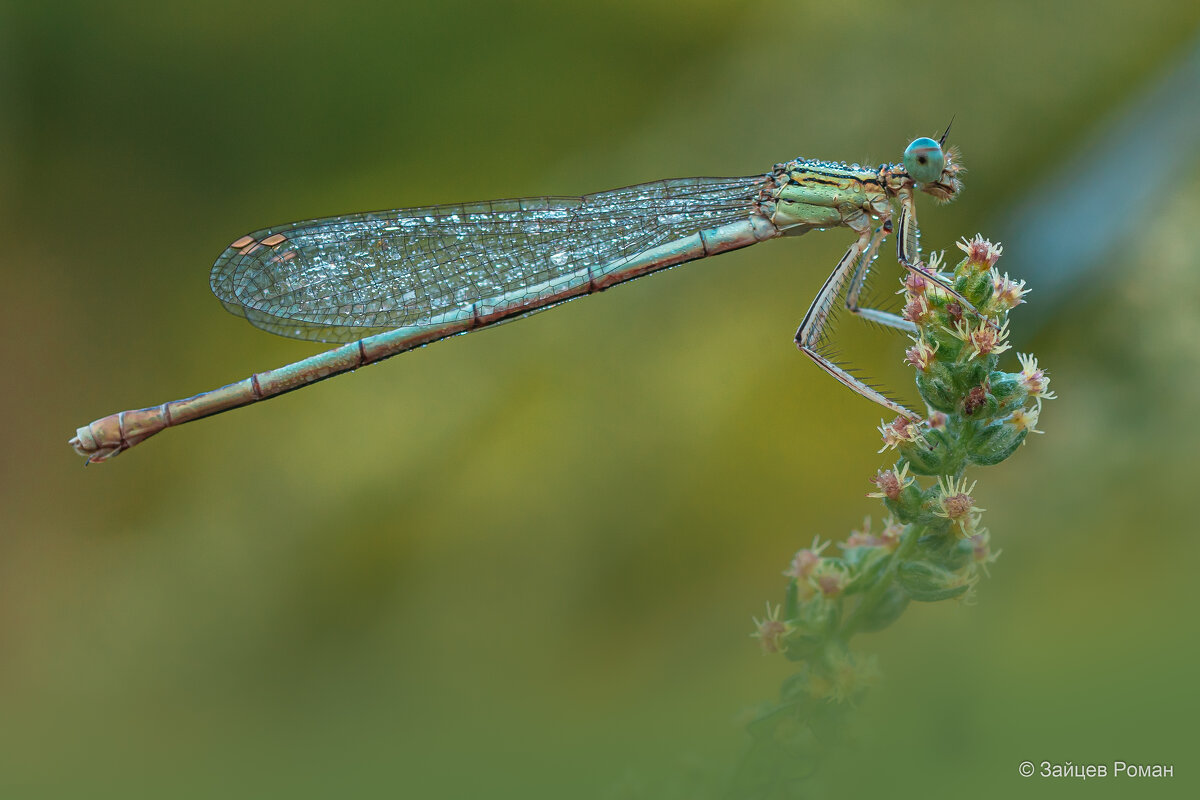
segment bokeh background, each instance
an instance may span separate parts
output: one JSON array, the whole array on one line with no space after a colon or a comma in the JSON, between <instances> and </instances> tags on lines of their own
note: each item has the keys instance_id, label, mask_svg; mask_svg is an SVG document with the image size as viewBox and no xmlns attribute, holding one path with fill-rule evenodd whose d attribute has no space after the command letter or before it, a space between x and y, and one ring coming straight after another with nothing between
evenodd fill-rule
<instances>
[{"instance_id":1,"label":"bokeh background","mask_svg":"<svg viewBox=\"0 0 1200 800\"><path fill-rule=\"evenodd\" d=\"M981 231L1006 245L1005 266L1035 287L1013 320L1016 349L1038 353L1058 390L1035 440L1002 466L979 473L977 496L1003 556L973 604L914 606L893 628L857 642L878 655L886 680L856 712L857 747L825 766L824 784L845 797L885 788L894 796L1196 796L1198 423L1200 389L1200 260L1193 239L1200 208L1196 5L1175 0L919 4L646 0L239 3L5 3L0 19L0 270L3 277L0 497L0 797L659 797L731 767L743 747L742 710L774 696L789 666L754 647L749 617L781 597L787 559L816 534L839 539L878 508L864 496L876 467L878 409L848 394L797 353L790 338L812 295L849 240L842 230L705 260L499 329L445 342L296 394L164 433L113 462L86 469L65 444L76 427L108 413L189 395L316 352L320 347L271 337L222 312L206 288L209 264L230 240L267 224L358 210L519 195L575 194L663 177L756 173L798 155L880 163L957 115L952 136L967 163L966 190L953 206L920 205L926 249ZM1024 761L1174 764L1173 780L1019 778ZM845 327L846 349L864 370L898 386L903 341Z\"/></svg>"}]
</instances>

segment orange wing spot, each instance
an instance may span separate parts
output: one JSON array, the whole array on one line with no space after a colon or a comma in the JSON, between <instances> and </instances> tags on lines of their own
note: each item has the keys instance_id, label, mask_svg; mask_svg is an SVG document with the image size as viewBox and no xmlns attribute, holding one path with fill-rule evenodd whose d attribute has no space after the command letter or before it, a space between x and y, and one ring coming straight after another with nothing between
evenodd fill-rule
<instances>
[{"instance_id":1,"label":"orange wing spot","mask_svg":"<svg viewBox=\"0 0 1200 800\"><path fill-rule=\"evenodd\" d=\"M281 234L277 233L263 239L261 243L266 246L270 247L274 247L287 240L287 237Z\"/></svg>"},{"instance_id":2,"label":"orange wing spot","mask_svg":"<svg viewBox=\"0 0 1200 800\"><path fill-rule=\"evenodd\" d=\"M238 239L231 244L229 248L236 249L240 249L256 241L251 235L247 235Z\"/></svg>"},{"instance_id":3,"label":"orange wing spot","mask_svg":"<svg viewBox=\"0 0 1200 800\"><path fill-rule=\"evenodd\" d=\"M261 248L261 245L255 240L251 239L252 244L246 246L239 250L239 255L247 255Z\"/></svg>"},{"instance_id":4,"label":"orange wing spot","mask_svg":"<svg viewBox=\"0 0 1200 800\"><path fill-rule=\"evenodd\" d=\"M280 263L288 261L294 258L297 254L295 250L290 250L275 256L270 259L270 263Z\"/></svg>"}]
</instances>

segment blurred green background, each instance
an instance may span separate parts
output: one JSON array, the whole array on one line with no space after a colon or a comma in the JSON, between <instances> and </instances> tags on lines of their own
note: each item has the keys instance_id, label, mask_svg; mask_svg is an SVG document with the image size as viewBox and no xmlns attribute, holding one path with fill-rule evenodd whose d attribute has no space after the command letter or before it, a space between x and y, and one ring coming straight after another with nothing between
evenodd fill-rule
<instances>
[{"instance_id":1,"label":"blurred green background","mask_svg":"<svg viewBox=\"0 0 1200 800\"><path fill-rule=\"evenodd\" d=\"M977 496L1003 556L973 605L921 605L858 647L879 654L886 681L857 712L858 747L825 769L825 783L844 797L886 788L895 796L1195 796L1197 781L1196 409L1200 407L1200 263L1190 237L1200 213L1200 151L1178 162L1129 235L1111 244L1079 284L1036 312L1039 259L1008 220L1052 171L1197 44L1200 9L1177 0L923 4L613 0L590 2L6 3L0 14L0 206L4 444L0 471L0 797L568 797L662 796L685 775L731 767L744 743L739 713L775 693L789 666L756 651L749 618L782 594L787 559L816 534L840 539L878 506L864 498L876 467L878 409L848 394L795 351L791 338L809 300L850 239L845 231L774 243L695 264L486 333L451 340L302 392L165 433L113 462L85 470L65 443L77 427L105 414L188 395L315 353L319 347L271 337L222 312L207 290L208 265L232 238L272 223L375 208L535 194L575 194L668 176L754 174L797 155L880 163L957 116L952 136L970 171L955 205L920 204L927 250L978 231L1006 241L1006 266L1032 281L1029 328L1014 314L1015 346L1040 356L1061 398L1045 408L1040 436L1001 467L981 472ZM1024 761L1174 764L1173 780L1020 779ZM844 327L856 364L897 386L904 341ZM1057 243L1082 244L1085 233L1064 223ZM1067 181L1051 196L1066 207L1079 199Z\"/></svg>"}]
</instances>

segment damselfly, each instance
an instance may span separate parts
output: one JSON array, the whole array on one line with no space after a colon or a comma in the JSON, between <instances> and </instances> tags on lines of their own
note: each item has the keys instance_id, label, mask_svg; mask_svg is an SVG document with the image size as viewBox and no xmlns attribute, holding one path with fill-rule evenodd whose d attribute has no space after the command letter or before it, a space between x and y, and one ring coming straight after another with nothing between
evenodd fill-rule
<instances>
[{"instance_id":1,"label":"damselfly","mask_svg":"<svg viewBox=\"0 0 1200 800\"><path fill-rule=\"evenodd\" d=\"M523 316L666 268L780 237L844 225L858 234L813 301L796 334L796 344L822 368L856 392L904 416L919 416L856 378L819 351L830 313L841 296L850 312L887 326L913 332L916 326L899 315L858 304L878 247L893 230L893 211L898 208L898 259L901 265L939 283L920 263L914 193L919 190L947 202L961 189L955 153L943 149L949 128L939 139L917 138L905 149L902 162L872 168L802 158L776 165L768 174L747 177L670 179L578 197L543 197L433 206L342 216L271 227L237 238L218 258L209 276L212 290L227 309L270 333L312 341L349 344L193 397L107 416L79 429L70 444L91 463L111 458L163 429L276 396L444 338Z\"/></svg>"}]
</instances>

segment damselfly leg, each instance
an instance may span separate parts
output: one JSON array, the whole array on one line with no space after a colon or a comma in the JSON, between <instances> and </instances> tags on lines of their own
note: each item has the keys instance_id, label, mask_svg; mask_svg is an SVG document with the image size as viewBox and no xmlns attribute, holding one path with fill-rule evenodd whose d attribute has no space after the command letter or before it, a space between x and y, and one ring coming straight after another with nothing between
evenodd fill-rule
<instances>
[{"instance_id":1,"label":"damselfly leg","mask_svg":"<svg viewBox=\"0 0 1200 800\"><path fill-rule=\"evenodd\" d=\"M854 277L867 275L871 260L892 227L890 219L885 218L872 233L870 219L866 214L860 213L844 222L859 234L857 241L848 249L827 279L808 310L797 332L795 339L798 347L826 372L848 388L864 397L914 421L921 420L921 416L888 397L821 353L819 349L825 335L830 313L847 282ZM881 316L888 313L867 309Z\"/></svg>"}]
</instances>

